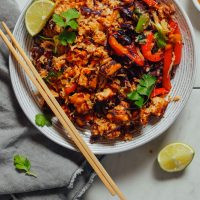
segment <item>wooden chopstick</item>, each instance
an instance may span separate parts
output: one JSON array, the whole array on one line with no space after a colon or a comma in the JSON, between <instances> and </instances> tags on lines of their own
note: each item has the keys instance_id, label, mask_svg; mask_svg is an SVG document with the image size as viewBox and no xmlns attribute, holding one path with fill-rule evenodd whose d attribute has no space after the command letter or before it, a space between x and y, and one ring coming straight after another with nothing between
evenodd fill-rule
<instances>
[{"instance_id":1,"label":"wooden chopstick","mask_svg":"<svg viewBox=\"0 0 200 200\"><path fill-rule=\"evenodd\" d=\"M120 198L121 199L125 199L124 195L122 193L114 182L103 167L96 157L91 151L76 129L63 110L50 91L29 59L24 52L8 28L5 23L1 23L10 37L15 46L19 51L21 55L29 66L28 68L28 66L19 58L18 54L6 37L3 33L4 32L0 31L0 34L6 44L20 64L24 69L29 77L32 81L54 113L60 121L65 129L68 130L69 135L91 165L102 181L111 193L112 195L117 194ZM31 73L29 68L30 67L32 71ZM33 75L34 73L35 77Z\"/></svg>"},{"instance_id":2,"label":"wooden chopstick","mask_svg":"<svg viewBox=\"0 0 200 200\"><path fill-rule=\"evenodd\" d=\"M111 183L106 179L110 177L109 176L105 170L96 157L87 146L87 145L81 137L77 130L73 125L59 104L56 100L47 86L42 79L30 60L26 55L23 50L10 31L4 22L2 22L2 24L12 41L15 46L19 51L21 55L27 63L28 65L31 69L37 80L44 90L39 93L46 93L49 98L48 100L46 98L45 100L52 110L57 117L60 121L63 126L68 132L70 136L79 149L83 154L91 165L102 181L108 189L113 196L115 193L114 189ZM58 111L57 115L58 114L59 116L56 115L54 111L56 108ZM52 109L51 105L50 107L49 103L51 104L53 103L54 104L54 108ZM61 122L61 118L65 121L66 122ZM53 102L47 102L49 99ZM35 87L39 90L38 86ZM26 66L22 66L23 68Z\"/></svg>"},{"instance_id":3,"label":"wooden chopstick","mask_svg":"<svg viewBox=\"0 0 200 200\"><path fill-rule=\"evenodd\" d=\"M68 125L62 117L58 110L57 109L53 104L44 90L35 78L32 73L29 69L27 65L21 59L16 51L13 47L11 43L9 45L9 41L5 40L7 39L6 37L0 29L0 35L12 53L16 59L23 68L30 79L36 87L49 106L51 108L55 115L60 121L63 126L68 132L68 133L81 152L82 152L85 157L91 165L102 181L108 189L112 195L115 195L116 193L106 178L97 167L96 165L85 150L77 138L72 132Z\"/></svg>"}]
</instances>

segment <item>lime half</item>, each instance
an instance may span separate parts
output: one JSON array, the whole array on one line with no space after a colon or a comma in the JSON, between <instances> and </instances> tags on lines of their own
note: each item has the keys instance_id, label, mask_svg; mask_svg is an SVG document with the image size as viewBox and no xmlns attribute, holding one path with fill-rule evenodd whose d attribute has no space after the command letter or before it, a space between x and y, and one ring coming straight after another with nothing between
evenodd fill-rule
<instances>
[{"instance_id":1,"label":"lime half","mask_svg":"<svg viewBox=\"0 0 200 200\"><path fill-rule=\"evenodd\" d=\"M164 171L171 172L176 172L184 170L191 162L193 159L195 153L193 149L189 146L185 144L181 143L172 143L174 144L170 144L163 148L158 155L158 162L160 166Z\"/></svg>"},{"instance_id":2,"label":"lime half","mask_svg":"<svg viewBox=\"0 0 200 200\"><path fill-rule=\"evenodd\" d=\"M55 6L55 5L52 1L48 0L36 0L38 1L34 1L27 10L26 13L25 18L25 22L27 30L31 36L34 36L38 34L43 28L53 13Z\"/></svg>"}]
</instances>

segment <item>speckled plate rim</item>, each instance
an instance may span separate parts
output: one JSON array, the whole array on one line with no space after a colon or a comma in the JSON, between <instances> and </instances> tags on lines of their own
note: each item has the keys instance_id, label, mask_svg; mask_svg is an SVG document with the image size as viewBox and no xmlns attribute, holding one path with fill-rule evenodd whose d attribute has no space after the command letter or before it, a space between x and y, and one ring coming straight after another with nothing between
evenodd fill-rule
<instances>
[{"instance_id":1,"label":"speckled plate rim","mask_svg":"<svg viewBox=\"0 0 200 200\"><path fill-rule=\"evenodd\" d=\"M156 138L166 131L173 123L179 115L180 114L189 98L192 91L192 88L194 84L196 72L196 54L194 38L194 33L192 25L187 15L177 0L172 1L174 2L179 9L185 20L189 29L190 35L191 33L191 37L190 39L192 44L193 50L193 68L192 79L190 80L190 84L188 90L180 104L179 103L178 110L176 108L174 116L169 119L162 128L160 131L156 124L156 127L152 127L152 129L153 133L155 131L156 134L142 135L139 136L129 142L119 142L125 144L123 145L118 147L118 146L114 144L114 148L108 148L112 146L102 144L89 144L90 147L92 151L96 154L109 154L118 153L133 149L140 146L145 144ZM27 117L33 124L37 129L47 137L58 144L69 149L77 151L77 149L71 143L66 141L64 138L58 139L54 134L50 133L50 129L48 128L49 127L41 128L35 125L35 119L32 118L27 110L27 109L24 105L24 103L21 96L18 91L19 88L16 88L19 86L15 79L17 75L15 69L16 63L10 55L9 62L9 66L12 85L17 99L22 109ZM13 34L16 35L17 31L17 29L20 25L23 18L26 10L31 3L33 1L29 0L22 11L20 16L16 24ZM93 147L97 146L97 148L93 148ZM162 123L162 122L158 122L159 124ZM164 125L164 123L165 119L163 121L162 119ZM38 110L40 110L39 107Z\"/></svg>"}]
</instances>

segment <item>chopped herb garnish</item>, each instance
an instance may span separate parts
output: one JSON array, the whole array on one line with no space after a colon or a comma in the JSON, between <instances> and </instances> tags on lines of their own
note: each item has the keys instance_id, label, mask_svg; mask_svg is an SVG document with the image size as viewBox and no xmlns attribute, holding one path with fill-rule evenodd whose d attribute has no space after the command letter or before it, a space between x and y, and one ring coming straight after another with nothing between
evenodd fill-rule
<instances>
[{"instance_id":1,"label":"chopped herb garnish","mask_svg":"<svg viewBox=\"0 0 200 200\"><path fill-rule=\"evenodd\" d=\"M39 36L40 38L44 40L48 40L53 41L55 39L47 37L40 35Z\"/></svg>"},{"instance_id":2,"label":"chopped herb garnish","mask_svg":"<svg viewBox=\"0 0 200 200\"><path fill-rule=\"evenodd\" d=\"M36 125L40 126L41 127L47 126L51 126L52 124L50 117L46 115L42 114L37 114L35 117L35 121Z\"/></svg>"},{"instance_id":3,"label":"chopped herb garnish","mask_svg":"<svg viewBox=\"0 0 200 200\"><path fill-rule=\"evenodd\" d=\"M69 25L72 29L76 30L78 27L78 22L77 24L76 20L71 20L65 24L67 24L68 27ZM73 31L73 33L74 33L74 32Z\"/></svg>"},{"instance_id":4,"label":"chopped herb garnish","mask_svg":"<svg viewBox=\"0 0 200 200\"><path fill-rule=\"evenodd\" d=\"M61 71L55 72L56 71L52 71L48 72L47 78L46 76L44 79L44 81L48 83L49 83L51 78L56 78L62 75L62 72Z\"/></svg>"},{"instance_id":5,"label":"chopped herb garnish","mask_svg":"<svg viewBox=\"0 0 200 200\"><path fill-rule=\"evenodd\" d=\"M70 21L70 20L79 18L80 17L80 13L75 9L74 8L70 9L62 13L61 16L66 19L66 22Z\"/></svg>"},{"instance_id":6,"label":"chopped herb garnish","mask_svg":"<svg viewBox=\"0 0 200 200\"><path fill-rule=\"evenodd\" d=\"M137 25L135 29L136 32L139 33L143 32L148 26L150 21L150 18L148 14L146 13L144 14L142 14L139 18Z\"/></svg>"},{"instance_id":7,"label":"chopped herb garnish","mask_svg":"<svg viewBox=\"0 0 200 200\"><path fill-rule=\"evenodd\" d=\"M25 156L21 155L15 155L13 159L13 163L16 169L22 171L24 171L26 175L37 177L34 173L30 171L31 167L31 163L30 162Z\"/></svg>"},{"instance_id":8,"label":"chopped herb garnish","mask_svg":"<svg viewBox=\"0 0 200 200\"><path fill-rule=\"evenodd\" d=\"M154 36L156 40L157 46L160 48L162 48L166 46L167 45L166 40L162 33L158 32L154 34Z\"/></svg>"},{"instance_id":9,"label":"chopped herb garnish","mask_svg":"<svg viewBox=\"0 0 200 200\"><path fill-rule=\"evenodd\" d=\"M136 36L135 41L137 43L142 44L146 44L146 36L143 34Z\"/></svg>"},{"instance_id":10,"label":"chopped herb garnish","mask_svg":"<svg viewBox=\"0 0 200 200\"><path fill-rule=\"evenodd\" d=\"M62 45L65 46L68 44L73 44L76 38L76 32L72 30L75 30L77 30L78 26L76 19L80 17L80 13L75 9L73 8L71 9L70 9L65 12L61 13L61 15L55 14L53 16L53 20L56 24L62 28L64 28L63 33L62 31L58 37L59 40ZM71 31L70 28L72 29Z\"/></svg>"},{"instance_id":11,"label":"chopped herb garnish","mask_svg":"<svg viewBox=\"0 0 200 200\"><path fill-rule=\"evenodd\" d=\"M71 32L63 31L59 36L60 43L64 46L68 45L67 44L67 43L71 44L75 41L76 37L76 33L75 32Z\"/></svg>"},{"instance_id":12,"label":"chopped herb garnish","mask_svg":"<svg viewBox=\"0 0 200 200\"><path fill-rule=\"evenodd\" d=\"M152 12L153 18L154 18L154 22L151 23L154 25L158 32L154 35L157 43L157 46L160 48L162 48L166 46L168 38L168 33L170 33L170 30L168 26L169 26L167 21L164 19L160 20L156 12Z\"/></svg>"},{"instance_id":13,"label":"chopped herb garnish","mask_svg":"<svg viewBox=\"0 0 200 200\"><path fill-rule=\"evenodd\" d=\"M48 73L48 77L50 78L51 77L57 77L57 72L51 71Z\"/></svg>"},{"instance_id":14,"label":"chopped herb garnish","mask_svg":"<svg viewBox=\"0 0 200 200\"><path fill-rule=\"evenodd\" d=\"M127 95L128 99L134 101L135 105L136 105L140 108L147 103L148 100L155 85L156 81L156 77L152 76L148 74L147 75L143 75L143 76L138 85L135 91L132 92Z\"/></svg>"},{"instance_id":15,"label":"chopped herb garnish","mask_svg":"<svg viewBox=\"0 0 200 200\"><path fill-rule=\"evenodd\" d=\"M63 17L59 16L61 15L55 14L53 16L53 20L57 25L61 27L65 27L66 25L65 21L64 21Z\"/></svg>"}]
</instances>

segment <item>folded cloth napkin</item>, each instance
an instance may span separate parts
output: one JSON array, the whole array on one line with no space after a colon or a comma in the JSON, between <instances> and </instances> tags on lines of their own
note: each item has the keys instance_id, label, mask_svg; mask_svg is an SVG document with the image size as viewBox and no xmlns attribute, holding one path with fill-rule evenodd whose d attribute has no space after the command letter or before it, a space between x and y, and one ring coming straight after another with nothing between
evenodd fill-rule
<instances>
[{"instance_id":1,"label":"folded cloth napkin","mask_svg":"<svg viewBox=\"0 0 200 200\"><path fill-rule=\"evenodd\" d=\"M83 199L83 195L91 184L95 176L95 174L84 160L80 153L77 153L66 149L54 143L45 137L32 126L26 118L18 104L13 92L9 75L8 62L8 52L1 40L0 45L0 200L6 200L10 199L21 200L55 200L66 199L68 200ZM12 30L19 13L16 3L12 0L0 0L0 20L6 22ZM16 154L21 154L26 156L30 160L32 165L31 170L37 174L37 178L31 177L17 171L13 164L13 156Z\"/></svg>"}]
</instances>

